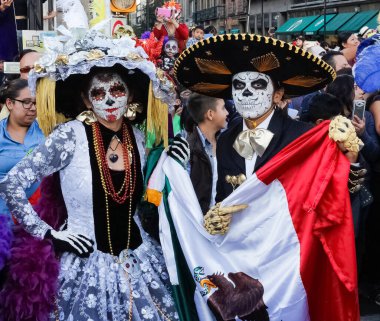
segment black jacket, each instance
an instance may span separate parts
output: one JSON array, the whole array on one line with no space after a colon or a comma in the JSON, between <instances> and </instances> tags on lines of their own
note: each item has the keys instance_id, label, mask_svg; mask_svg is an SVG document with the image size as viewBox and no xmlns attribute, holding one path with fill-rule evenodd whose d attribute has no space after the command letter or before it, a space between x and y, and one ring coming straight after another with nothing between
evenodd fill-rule
<instances>
[{"instance_id":1,"label":"black jacket","mask_svg":"<svg viewBox=\"0 0 380 321\"><path fill-rule=\"evenodd\" d=\"M192 133L190 133L187 139L189 144L190 152L190 164L191 168L190 173L190 177L196 194L202 210L204 214L208 211L210 205L212 194L212 188L213 178L212 167L208 156L203 147L203 145L196 127L194 127Z\"/></svg>"},{"instance_id":2,"label":"black jacket","mask_svg":"<svg viewBox=\"0 0 380 321\"><path fill-rule=\"evenodd\" d=\"M241 117L235 119L229 126L227 130L220 135L217 145L218 175L216 202L220 202L233 192L232 184L226 183L225 179L226 175L237 175L246 173L245 166L245 159L237 153L233 147L233 143L238 135L243 129L243 120ZM268 128L274 135L268 147L262 157L257 157L255 168L255 172L286 146L311 128L311 124L298 121L292 119L277 109L274 113L270 122Z\"/></svg>"}]
</instances>

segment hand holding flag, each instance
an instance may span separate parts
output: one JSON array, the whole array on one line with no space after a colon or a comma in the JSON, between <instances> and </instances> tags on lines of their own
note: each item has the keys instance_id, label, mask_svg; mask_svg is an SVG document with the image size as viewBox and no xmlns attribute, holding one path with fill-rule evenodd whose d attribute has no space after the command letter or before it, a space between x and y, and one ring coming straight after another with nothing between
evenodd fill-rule
<instances>
[{"instance_id":1,"label":"hand holding flag","mask_svg":"<svg viewBox=\"0 0 380 321\"><path fill-rule=\"evenodd\" d=\"M222 202L218 204L204 217L187 171L178 163L164 153L149 180L148 188L165 192L159 206L160 220L160 238L171 281L178 293L177 300L184 321L210 321L228 314L226 321L243 315L252 314L263 313L261 319L276 321L286 320L297 321L360 321L358 301L354 230L347 181L350 170L350 164L332 139L328 137L329 122L323 122L291 143L264 165ZM241 315L242 303L252 297L252 289L259 289L263 304L261 308L248 311ZM244 209L247 205L237 205L231 212L230 204L249 204L242 215L231 216L233 212ZM236 282L235 275L246 276L247 282ZM229 232L225 235L209 235L212 228L218 234ZM195 301L196 308L188 308ZM253 285L257 280L262 286Z\"/></svg>"},{"instance_id":2,"label":"hand holding flag","mask_svg":"<svg viewBox=\"0 0 380 321\"><path fill-rule=\"evenodd\" d=\"M218 203L210 209L205 216L204 221L204 226L208 233L213 235L218 234L224 235L228 231L232 216L231 214L242 211L249 206L244 204L240 205L236 205L225 207L220 207L220 203Z\"/></svg>"}]
</instances>

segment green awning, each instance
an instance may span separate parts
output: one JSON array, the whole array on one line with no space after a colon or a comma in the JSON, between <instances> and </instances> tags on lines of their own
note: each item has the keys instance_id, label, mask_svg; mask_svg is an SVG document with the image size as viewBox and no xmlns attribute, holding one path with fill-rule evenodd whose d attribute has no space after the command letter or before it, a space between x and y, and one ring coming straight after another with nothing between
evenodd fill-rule
<instances>
[{"instance_id":1,"label":"green awning","mask_svg":"<svg viewBox=\"0 0 380 321\"><path fill-rule=\"evenodd\" d=\"M324 15L321 15L311 24L305 29L303 31L304 34L307 35L312 35L317 34L320 29L323 28L323 27L325 23ZM326 24L336 15L334 14L329 14L327 15L326 16Z\"/></svg>"},{"instance_id":2,"label":"green awning","mask_svg":"<svg viewBox=\"0 0 380 321\"><path fill-rule=\"evenodd\" d=\"M377 22L378 17L376 14L372 19L368 21L365 25L369 27L368 28L372 29L376 29L378 25L378 20Z\"/></svg>"},{"instance_id":3,"label":"green awning","mask_svg":"<svg viewBox=\"0 0 380 321\"><path fill-rule=\"evenodd\" d=\"M279 28L276 32L276 34L284 34L282 35L291 34L297 34L302 33L303 30L316 20L319 16L313 16L301 17L295 18L291 18L287 21L281 26Z\"/></svg>"},{"instance_id":4,"label":"green awning","mask_svg":"<svg viewBox=\"0 0 380 321\"><path fill-rule=\"evenodd\" d=\"M357 13L341 13L339 14L338 14L331 20L326 24L326 34L333 34L350 19Z\"/></svg>"},{"instance_id":5,"label":"green awning","mask_svg":"<svg viewBox=\"0 0 380 321\"><path fill-rule=\"evenodd\" d=\"M231 31L231 34L236 34L240 33L240 29L231 29L230 33Z\"/></svg>"},{"instance_id":6,"label":"green awning","mask_svg":"<svg viewBox=\"0 0 380 321\"><path fill-rule=\"evenodd\" d=\"M346 22L343 26L338 29L338 32L342 32L344 31L349 32L353 32L354 33L359 31L361 27L363 27L370 20L375 16L377 15L378 11L374 10L370 10L372 11L366 11L357 13L353 18Z\"/></svg>"}]
</instances>

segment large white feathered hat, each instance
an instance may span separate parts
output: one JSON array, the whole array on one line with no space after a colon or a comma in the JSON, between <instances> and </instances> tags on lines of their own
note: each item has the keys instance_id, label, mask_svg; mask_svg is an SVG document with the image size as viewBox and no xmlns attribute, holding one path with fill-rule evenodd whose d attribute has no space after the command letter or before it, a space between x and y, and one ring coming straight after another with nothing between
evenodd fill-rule
<instances>
[{"instance_id":1,"label":"large white feathered hat","mask_svg":"<svg viewBox=\"0 0 380 321\"><path fill-rule=\"evenodd\" d=\"M131 85L139 86L138 91L145 94L145 105L149 106L147 113L147 131L156 138L156 142L163 140L167 144L167 122L168 106L174 105L176 95L174 83L159 69L155 67L142 47L136 45L136 41L130 37L123 37L119 39L113 39L104 35L99 31L103 24L99 24L88 30L87 17L79 0L65 0L56 2L62 9L64 17L69 29L61 26L57 29L62 35L54 37L45 37L44 42L46 52L36 63L34 70L29 74L29 84L32 92L36 94L39 123L45 134L49 134L56 124L66 119L75 117L81 110L79 99L76 103L73 98L80 98L83 80L92 68L115 68L122 72L128 79ZM73 108L66 107L75 105Z\"/></svg>"}]
</instances>

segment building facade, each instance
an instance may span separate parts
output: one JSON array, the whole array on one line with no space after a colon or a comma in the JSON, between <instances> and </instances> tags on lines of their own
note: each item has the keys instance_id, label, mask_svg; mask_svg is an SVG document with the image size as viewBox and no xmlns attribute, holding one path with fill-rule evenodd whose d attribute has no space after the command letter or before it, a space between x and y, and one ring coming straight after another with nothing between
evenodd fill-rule
<instances>
[{"instance_id":1,"label":"building facade","mask_svg":"<svg viewBox=\"0 0 380 321\"><path fill-rule=\"evenodd\" d=\"M247 32L267 35L268 29L272 27L278 28L290 18L318 15L323 15L326 9L326 14L352 12L356 12L372 10L380 10L380 0L257 0L188 0L188 7L193 10L192 18L187 18L193 25L200 24L206 26L211 24L215 26L220 33L227 32L233 33L238 32Z\"/></svg>"},{"instance_id":2,"label":"building facade","mask_svg":"<svg viewBox=\"0 0 380 321\"><path fill-rule=\"evenodd\" d=\"M190 27L197 25L201 25L205 27L211 25L215 26L219 33L233 33L244 32L268 35L268 29L272 27L277 28L281 26L291 18L300 17L328 15L336 15L342 13L355 13L375 10L380 11L380 0L177 0L182 6L182 22L184 22ZM136 12L127 15L128 22L135 30L138 36L145 30L149 30L153 27L155 20L155 9L163 4L165 0L137 0L137 5ZM293 35L289 34L287 35L279 35L280 39L289 40ZM81 0L85 4L88 0Z\"/></svg>"}]
</instances>

